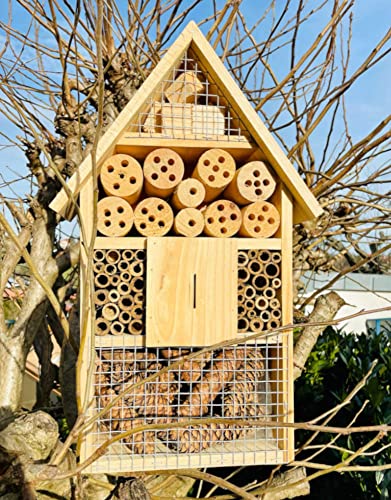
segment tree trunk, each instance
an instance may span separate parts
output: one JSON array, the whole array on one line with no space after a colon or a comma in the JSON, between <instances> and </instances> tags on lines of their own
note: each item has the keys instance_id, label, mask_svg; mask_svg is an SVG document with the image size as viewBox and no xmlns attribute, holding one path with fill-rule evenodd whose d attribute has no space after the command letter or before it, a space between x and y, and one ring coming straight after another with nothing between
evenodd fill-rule
<instances>
[{"instance_id":1,"label":"tree trunk","mask_svg":"<svg viewBox=\"0 0 391 500\"><path fill-rule=\"evenodd\" d=\"M23 340L19 337L12 337L7 335L7 332L0 333L0 419L9 417L13 413L19 408L22 391L23 380L26 357Z\"/></svg>"}]
</instances>

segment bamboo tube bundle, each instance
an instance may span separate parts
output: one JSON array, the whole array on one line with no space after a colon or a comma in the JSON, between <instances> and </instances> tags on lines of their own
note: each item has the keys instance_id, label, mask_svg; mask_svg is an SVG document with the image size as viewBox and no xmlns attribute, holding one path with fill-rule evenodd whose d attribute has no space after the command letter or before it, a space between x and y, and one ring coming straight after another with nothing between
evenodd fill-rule
<instances>
[{"instance_id":1,"label":"bamboo tube bundle","mask_svg":"<svg viewBox=\"0 0 391 500\"><path fill-rule=\"evenodd\" d=\"M110 323L107 319L103 318L98 318L95 323L95 331L96 335L101 336L108 334L109 334L110 330Z\"/></svg>"},{"instance_id":2,"label":"bamboo tube bundle","mask_svg":"<svg viewBox=\"0 0 391 500\"><path fill-rule=\"evenodd\" d=\"M130 263L130 262L123 259L121 259L118 263L117 265L120 272L124 272L128 271L131 264Z\"/></svg>"},{"instance_id":3,"label":"bamboo tube bundle","mask_svg":"<svg viewBox=\"0 0 391 500\"><path fill-rule=\"evenodd\" d=\"M100 178L103 189L108 196L113 196L122 198L132 204L136 203L141 193L143 185L143 171L138 161L134 158L128 155L122 154L116 154L107 159L102 165L100 173Z\"/></svg>"},{"instance_id":4,"label":"bamboo tube bundle","mask_svg":"<svg viewBox=\"0 0 391 500\"><path fill-rule=\"evenodd\" d=\"M253 299L256 295L256 291L254 287L250 285L247 285L245 288L244 294L247 300L248 299Z\"/></svg>"},{"instance_id":5,"label":"bamboo tube bundle","mask_svg":"<svg viewBox=\"0 0 391 500\"><path fill-rule=\"evenodd\" d=\"M117 266L116 266L112 264L106 264L104 270L105 274L108 274L106 275L111 276L117 273Z\"/></svg>"},{"instance_id":6,"label":"bamboo tube bundle","mask_svg":"<svg viewBox=\"0 0 391 500\"><path fill-rule=\"evenodd\" d=\"M144 311L140 304L134 304L130 310L131 312L131 317L135 319L142 319L144 314Z\"/></svg>"},{"instance_id":7,"label":"bamboo tube bundle","mask_svg":"<svg viewBox=\"0 0 391 500\"><path fill-rule=\"evenodd\" d=\"M99 201L97 205L97 228L99 232L105 236L112 237L119 237L126 236L132 228L134 216L132 207L130 205L127 201L121 198L113 196L109 196Z\"/></svg>"},{"instance_id":8,"label":"bamboo tube bundle","mask_svg":"<svg viewBox=\"0 0 391 500\"><path fill-rule=\"evenodd\" d=\"M268 287L269 287L269 280L265 275L261 274L260 275L256 275L252 276L252 280L251 281L252 285L257 291L261 291Z\"/></svg>"},{"instance_id":9,"label":"bamboo tube bundle","mask_svg":"<svg viewBox=\"0 0 391 500\"><path fill-rule=\"evenodd\" d=\"M245 305L238 305L238 317L240 318L246 315L246 310L244 306Z\"/></svg>"},{"instance_id":10,"label":"bamboo tube bundle","mask_svg":"<svg viewBox=\"0 0 391 500\"><path fill-rule=\"evenodd\" d=\"M271 259L273 263L277 264L281 262L282 258L281 253L279 252L273 252L271 256Z\"/></svg>"},{"instance_id":11,"label":"bamboo tube bundle","mask_svg":"<svg viewBox=\"0 0 391 500\"><path fill-rule=\"evenodd\" d=\"M281 321L277 319L272 319L268 321L267 325L267 329L269 330L273 330L280 327L281 325Z\"/></svg>"},{"instance_id":12,"label":"bamboo tube bundle","mask_svg":"<svg viewBox=\"0 0 391 500\"><path fill-rule=\"evenodd\" d=\"M252 202L267 200L273 193L276 187L276 182L271 173L271 172L264 162L260 161L252 161L239 168L235 173L235 176L224 192L224 197L231 200L240 205L246 205Z\"/></svg>"},{"instance_id":13,"label":"bamboo tube bundle","mask_svg":"<svg viewBox=\"0 0 391 500\"><path fill-rule=\"evenodd\" d=\"M175 217L174 224L174 230L176 234L187 237L197 237L203 232L205 223L203 213L195 208L185 208L180 210Z\"/></svg>"},{"instance_id":14,"label":"bamboo tube bundle","mask_svg":"<svg viewBox=\"0 0 391 500\"><path fill-rule=\"evenodd\" d=\"M281 287L281 279L279 278L274 278L272 281L272 287L275 289L277 289Z\"/></svg>"},{"instance_id":15,"label":"bamboo tube bundle","mask_svg":"<svg viewBox=\"0 0 391 500\"><path fill-rule=\"evenodd\" d=\"M171 203L176 210L181 210L187 208L196 208L201 205L204 201L205 197L205 188L203 184L198 180L194 178L190 178L183 180L179 183L174 192L171 199Z\"/></svg>"},{"instance_id":16,"label":"bamboo tube bundle","mask_svg":"<svg viewBox=\"0 0 391 500\"><path fill-rule=\"evenodd\" d=\"M277 298L273 298L269 303L271 308L275 310L280 310L281 306L281 305L280 301Z\"/></svg>"},{"instance_id":17,"label":"bamboo tube bundle","mask_svg":"<svg viewBox=\"0 0 391 500\"><path fill-rule=\"evenodd\" d=\"M146 256L146 254L145 250L141 249L137 249L139 250L135 250L134 254L134 258L137 260L145 260Z\"/></svg>"},{"instance_id":18,"label":"bamboo tube bundle","mask_svg":"<svg viewBox=\"0 0 391 500\"><path fill-rule=\"evenodd\" d=\"M99 289L101 290L96 290L94 293L94 303L99 306L99 305L103 305L109 302L108 293L108 291L104 289Z\"/></svg>"},{"instance_id":19,"label":"bamboo tube bundle","mask_svg":"<svg viewBox=\"0 0 391 500\"><path fill-rule=\"evenodd\" d=\"M255 310L256 309L251 309L247 310L247 316L250 320L250 321L254 318L255 318L257 314Z\"/></svg>"},{"instance_id":20,"label":"bamboo tube bundle","mask_svg":"<svg viewBox=\"0 0 391 500\"><path fill-rule=\"evenodd\" d=\"M145 281L143 277L136 277L131 280L130 286L133 293L142 292L144 291L145 287Z\"/></svg>"},{"instance_id":21,"label":"bamboo tube bundle","mask_svg":"<svg viewBox=\"0 0 391 500\"><path fill-rule=\"evenodd\" d=\"M124 282L130 282L132 277L130 273L126 271L120 273L120 280Z\"/></svg>"},{"instance_id":22,"label":"bamboo tube bundle","mask_svg":"<svg viewBox=\"0 0 391 500\"><path fill-rule=\"evenodd\" d=\"M255 300L251 299L246 299L245 302L245 306L247 310L250 310L254 308L255 306Z\"/></svg>"},{"instance_id":23,"label":"bamboo tube bundle","mask_svg":"<svg viewBox=\"0 0 391 500\"><path fill-rule=\"evenodd\" d=\"M248 253L248 258L251 260L257 258L258 254L258 251L254 249L250 249L249 251L248 249L247 255Z\"/></svg>"},{"instance_id":24,"label":"bamboo tube bundle","mask_svg":"<svg viewBox=\"0 0 391 500\"><path fill-rule=\"evenodd\" d=\"M271 314L272 319L278 320L281 319L282 314L280 309L275 308L277 309L272 309Z\"/></svg>"},{"instance_id":25,"label":"bamboo tube bundle","mask_svg":"<svg viewBox=\"0 0 391 500\"><path fill-rule=\"evenodd\" d=\"M196 167L193 172L192 177L200 181L205 187L205 202L210 202L217 198L224 190L233 179L236 169L236 164L234 158L226 151L219 149L210 149L203 153L199 159Z\"/></svg>"},{"instance_id":26,"label":"bamboo tube bundle","mask_svg":"<svg viewBox=\"0 0 391 500\"><path fill-rule=\"evenodd\" d=\"M240 305L244 304L245 300L245 297L243 293L238 293L238 304Z\"/></svg>"},{"instance_id":27,"label":"bamboo tube bundle","mask_svg":"<svg viewBox=\"0 0 391 500\"><path fill-rule=\"evenodd\" d=\"M148 154L144 161L145 189L146 195L164 198L170 196L176 187L182 180L184 173L184 164L182 159L179 154L172 150L167 148L159 148Z\"/></svg>"},{"instance_id":28,"label":"bamboo tube bundle","mask_svg":"<svg viewBox=\"0 0 391 500\"><path fill-rule=\"evenodd\" d=\"M241 213L238 207L233 202L226 200L219 200L209 205L205 211L204 215L205 219L205 234L216 237L231 237L239 231L241 224Z\"/></svg>"},{"instance_id":29,"label":"bamboo tube bundle","mask_svg":"<svg viewBox=\"0 0 391 500\"><path fill-rule=\"evenodd\" d=\"M133 296L134 305L135 304L143 304L145 299L144 294L143 292L136 292Z\"/></svg>"},{"instance_id":30,"label":"bamboo tube bundle","mask_svg":"<svg viewBox=\"0 0 391 500\"><path fill-rule=\"evenodd\" d=\"M268 202L265 201L255 202L241 209L242 217L242 224L240 228L239 234L243 236L257 238L267 238L273 236L278 229L280 224L280 215L275 206Z\"/></svg>"},{"instance_id":31,"label":"bamboo tube bundle","mask_svg":"<svg viewBox=\"0 0 391 500\"><path fill-rule=\"evenodd\" d=\"M238 266L241 267L246 267L249 261L249 257L247 252L245 251L239 251L238 254Z\"/></svg>"},{"instance_id":32,"label":"bamboo tube bundle","mask_svg":"<svg viewBox=\"0 0 391 500\"><path fill-rule=\"evenodd\" d=\"M102 317L109 321L114 321L119 315L119 308L117 304L112 303L108 303L103 306L102 311Z\"/></svg>"},{"instance_id":33,"label":"bamboo tube bundle","mask_svg":"<svg viewBox=\"0 0 391 500\"><path fill-rule=\"evenodd\" d=\"M267 310L263 310L260 315L260 317L265 323L269 321L271 319L271 315L269 311Z\"/></svg>"},{"instance_id":34,"label":"bamboo tube bundle","mask_svg":"<svg viewBox=\"0 0 391 500\"><path fill-rule=\"evenodd\" d=\"M137 205L134 215L135 225L139 233L144 236L163 236L168 233L172 226L174 219L172 209L165 201L155 197L145 199Z\"/></svg>"},{"instance_id":35,"label":"bamboo tube bundle","mask_svg":"<svg viewBox=\"0 0 391 500\"><path fill-rule=\"evenodd\" d=\"M109 276L107 274L103 273L99 273L95 275L95 280L94 278L95 286L98 288L107 288L110 284Z\"/></svg>"},{"instance_id":36,"label":"bamboo tube bundle","mask_svg":"<svg viewBox=\"0 0 391 500\"><path fill-rule=\"evenodd\" d=\"M245 282L244 282L240 280L239 279L238 286L238 293L243 293L244 295L245 286Z\"/></svg>"},{"instance_id":37,"label":"bamboo tube bundle","mask_svg":"<svg viewBox=\"0 0 391 500\"><path fill-rule=\"evenodd\" d=\"M110 333L113 335L121 335L124 333L125 329L124 324L120 321L113 321L111 324L110 329Z\"/></svg>"}]
</instances>

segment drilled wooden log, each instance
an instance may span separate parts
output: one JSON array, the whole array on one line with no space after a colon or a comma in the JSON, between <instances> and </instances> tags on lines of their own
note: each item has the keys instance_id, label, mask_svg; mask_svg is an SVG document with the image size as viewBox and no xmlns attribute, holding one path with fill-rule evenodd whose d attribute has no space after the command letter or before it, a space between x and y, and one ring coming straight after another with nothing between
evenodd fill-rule
<instances>
[{"instance_id":1,"label":"drilled wooden log","mask_svg":"<svg viewBox=\"0 0 391 500\"><path fill-rule=\"evenodd\" d=\"M233 179L224 192L224 197L231 200L240 205L246 205L252 202L267 200L273 193L276 187L276 182L273 177L270 170L263 161L253 161L244 165L236 171Z\"/></svg>"},{"instance_id":2,"label":"drilled wooden log","mask_svg":"<svg viewBox=\"0 0 391 500\"><path fill-rule=\"evenodd\" d=\"M201 211L194 208L184 208L178 212L174 220L174 230L176 234L187 237L197 237L203 232L205 223L204 221L204 217Z\"/></svg>"},{"instance_id":3,"label":"drilled wooden log","mask_svg":"<svg viewBox=\"0 0 391 500\"><path fill-rule=\"evenodd\" d=\"M209 202L217 198L224 190L233 179L236 169L236 164L234 158L226 151L219 149L210 149L201 155L193 172L192 177L199 180L205 187L205 202Z\"/></svg>"},{"instance_id":4,"label":"drilled wooden log","mask_svg":"<svg viewBox=\"0 0 391 500\"><path fill-rule=\"evenodd\" d=\"M143 185L143 172L141 167L137 160L129 155L121 154L116 154L107 159L102 165L100 173L100 179L104 190L107 195L120 197L126 200L131 204L136 203L141 193Z\"/></svg>"},{"instance_id":5,"label":"drilled wooden log","mask_svg":"<svg viewBox=\"0 0 391 500\"><path fill-rule=\"evenodd\" d=\"M139 233L144 236L163 236L169 232L173 224L174 218L171 207L165 201L155 197L146 198L135 207L134 218L135 225Z\"/></svg>"},{"instance_id":6,"label":"drilled wooden log","mask_svg":"<svg viewBox=\"0 0 391 500\"><path fill-rule=\"evenodd\" d=\"M255 202L241 209L242 215L242 224L239 233L242 236L257 238L267 238L273 236L278 229L280 224L280 215L275 206L268 202L264 201Z\"/></svg>"},{"instance_id":7,"label":"drilled wooden log","mask_svg":"<svg viewBox=\"0 0 391 500\"><path fill-rule=\"evenodd\" d=\"M241 224L241 213L238 207L233 202L226 200L218 200L207 207L204 213L205 223L205 227L204 231L207 235L221 238L224 237L230 237L234 235L239 231Z\"/></svg>"},{"instance_id":8,"label":"drilled wooden log","mask_svg":"<svg viewBox=\"0 0 391 500\"><path fill-rule=\"evenodd\" d=\"M163 198L170 196L182 179L184 174L184 164L182 158L174 151L167 148L159 148L148 154L144 162L145 187L145 191L148 195Z\"/></svg>"},{"instance_id":9,"label":"drilled wooden log","mask_svg":"<svg viewBox=\"0 0 391 500\"><path fill-rule=\"evenodd\" d=\"M109 196L99 201L97 205L97 229L102 235L110 237L119 237L126 236L132 228L134 218L133 209L127 201L121 198L113 196Z\"/></svg>"},{"instance_id":10,"label":"drilled wooden log","mask_svg":"<svg viewBox=\"0 0 391 500\"><path fill-rule=\"evenodd\" d=\"M203 184L196 179L192 178L187 179L183 180L179 183L174 192L171 199L171 205L177 210L181 210L185 208L195 208L199 206L204 202L205 196L205 188Z\"/></svg>"}]
</instances>

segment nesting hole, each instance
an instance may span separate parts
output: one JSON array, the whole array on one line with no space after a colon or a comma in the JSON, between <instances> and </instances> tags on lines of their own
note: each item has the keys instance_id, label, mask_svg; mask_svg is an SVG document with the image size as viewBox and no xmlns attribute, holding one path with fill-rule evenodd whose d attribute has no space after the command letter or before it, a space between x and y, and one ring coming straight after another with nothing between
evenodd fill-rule
<instances>
[{"instance_id":1,"label":"nesting hole","mask_svg":"<svg viewBox=\"0 0 391 500\"><path fill-rule=\"evenodd\" d=\"M110 174L111 173L114 171L114 167L112 165L108 165L110 166L107 166L107 170Z\"/></svg>"},{"instance_id":2,"label":"nesting hole","mask_svg":"<svg viewBox=\"0 0 391 500\"><path fill-rule=\"evenodd\" d=\"M154 163L160 163L161 160L159 156L155 156L153 159Z\"/></svg>"},{"instance_id":3,"label":"nesting hole","mask_svg":"<svg viewBox=\"0 0 391 500\"><path fill-rule=\"evenodd\" d=\"M159 176L158 175L157 173L153 173L151 176L151 177L153 180L157 180Z\"/></svg>"}]
</instances>

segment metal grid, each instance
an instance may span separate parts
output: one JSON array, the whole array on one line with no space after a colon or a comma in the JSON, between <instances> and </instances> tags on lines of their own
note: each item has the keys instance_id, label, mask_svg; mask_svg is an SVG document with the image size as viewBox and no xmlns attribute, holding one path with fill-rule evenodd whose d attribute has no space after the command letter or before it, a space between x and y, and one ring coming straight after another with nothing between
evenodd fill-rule
<instances>
[{"instance_id":1,"label":"metal grid","mask_svg":"<svg viewBox=\"0 0 391 500\"><path fill-rule=\"evenodd\" d=\"M283 388L288 385L287 350L284 346L283 334L265 337L261 343L229 347L210 353L202 353L179 366L175 366L151 381L131 387L174 363L181 357L201 350L192 347L172 349L119 346L97 348L94 381L94 391L96 402L96 412L102 410L113 398L126 391L124 397L99 420L92 436L92 442L96 448L106 440L142 425L170 424L168 429L148 429L123 438L109 451L112 455L94 463L94 471L104 470L113 472L215 465L234 465L238 463L281 463L288 446L286 436L277 431L277 421L283 421L287 412L286 405L276 403L288 399ZM177 422L185 422L189 418L199 420L199 424L178 428L174 427ZM276 421L276 428L271 428L262 424L266 419ZM224 419L240 418L241 424L224 423ZM256 419L256 425L246 426L244 421ZM213 419L209 423L201 419Z\"/></svg>"},{"instance_id":2,"label":"metal grid","mask_svg":"<svg viewBox=\"0 0 391 500\"><path fill-rule=\"evenodd\" d=\"M258 250L252 249L250 250L242 250L238 252L238 330L239 334L248 333L254 333L272 330L281 326L281 319L282 315L281 304L281 251Z\"/></svg>"},{"instance_id":3,"label":"metal grid","mask_svg":"<svg viewBox=\"0 0 391 500\"><path fill-rule=\"evenodd\" d=\"M145 104L144 111L139 113L136 121L132 122L130 128L132 135L181 139L188 138L202 140L246 141L250 139L250 135L232 107L227 101L209 73L203 68L198 60L188 51L177 68L173 68L171 75L161 83L159 89Z\"/></svg>"}]
</instances>

